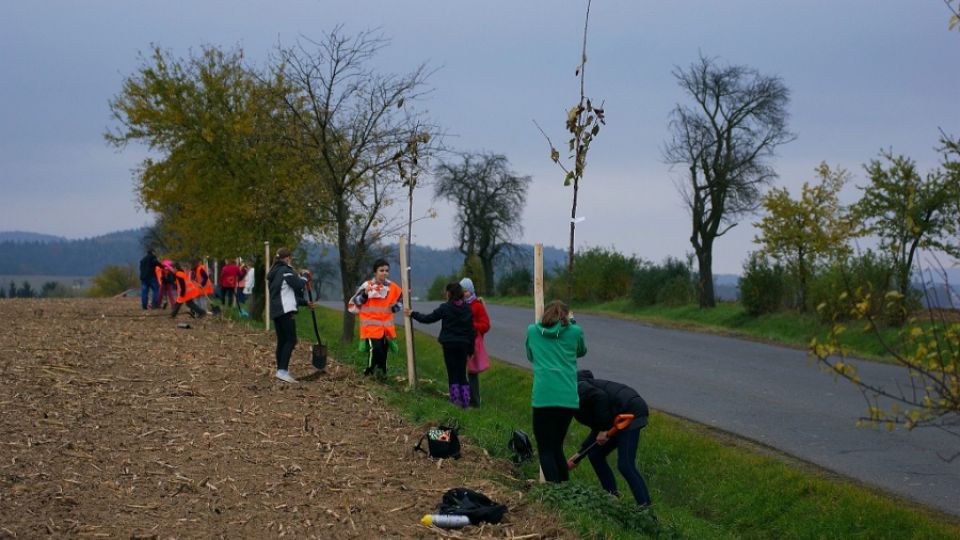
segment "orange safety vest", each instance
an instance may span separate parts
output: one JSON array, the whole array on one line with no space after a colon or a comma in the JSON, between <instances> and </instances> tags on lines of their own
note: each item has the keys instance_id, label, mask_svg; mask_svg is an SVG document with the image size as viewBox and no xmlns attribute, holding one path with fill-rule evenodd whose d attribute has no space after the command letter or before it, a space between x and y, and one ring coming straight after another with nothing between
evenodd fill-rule
<instances>
[{"instance_id":1,"label":"orange safety vest","mask_svg":"<svg viewBox=\"0 0 960 540\"><path fill-rule=\"evenodd\" d=\"M198 284L194 281L193 281L188 273L184 271L179 271L175 274L178 279L182 279L185 284L185 290L180 290L178 286L178 292L177 303L181 304L198 297L202 294L202 292Z\"/></svg>"},{"instance_id":2,"label":"orange safety vest","mask_svg":"<svg viewBox=\"0 0 960 540\"><path fill-rule=\"evenodd\" d=\"M391 281L390 288L386 298L369 298L359 309L360 339L379 339L385 337L396 338L396 334L391 307L399 301L402 292L401 288Z\"/></svg>"},{"instance_id":3,"label":"orange safety vest","mask_svg":"<svg viewBox=\"0 0 960 540\"><path fill-rule=\"evenodd\" d=\"M194 278L198 288L200 288L200 295L210 295L214 293L213 285L207 268L201 262L194 270ZM201 269L207 276L207 283L205 287L200 287L201 280Z\"/></svg>"}]
</instances>

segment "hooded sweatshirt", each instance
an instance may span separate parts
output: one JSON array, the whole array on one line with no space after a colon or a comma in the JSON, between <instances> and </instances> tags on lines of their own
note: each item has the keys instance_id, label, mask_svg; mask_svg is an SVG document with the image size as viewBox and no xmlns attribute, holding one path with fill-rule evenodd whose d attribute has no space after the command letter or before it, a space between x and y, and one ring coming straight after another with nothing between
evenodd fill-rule
<instances>
[{"instance_id":1,"label":"hooded sweatshirt","mask_svg":"<svg viewBox=\"0 0 960 540\"><path fill-rule=\"evenodd\" d=\"M527 358L533 365L534 380L531 401L533 407L561 407L579 409L579 401L577 387L577 358L584 356L587 351L582 330L572 319L567 326L559 322L546 328L539 323L530 325L527 330L526 347Z\"/></svg>"},{"instance_id":2,"label":"hooded sweatshirt","mask_svg":"<svg viewBox=\"0 0 960 540\"><path fill-rule=\"evenodd\" d=\"M299 305L309 305L303 296L305 288L305 280L296 274L293 268L288 265L282 260L277 260L266 276L270 301L270 317L275 319L287 313L296 312Z\"/></svg>"}]
</instances>

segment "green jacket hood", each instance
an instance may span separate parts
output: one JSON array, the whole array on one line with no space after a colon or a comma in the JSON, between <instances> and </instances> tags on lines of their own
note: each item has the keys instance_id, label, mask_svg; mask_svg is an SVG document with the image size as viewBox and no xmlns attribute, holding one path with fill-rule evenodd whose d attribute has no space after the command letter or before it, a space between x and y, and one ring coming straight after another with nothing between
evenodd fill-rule
<instances>
[{"instance_id":1,"label":"green jacket hood","mask_svg":"<svg viewBox=\"0 0 960 540\"><path fill-rule=\"evenodd\" d=\"M538 322L535 326L537 330L543 337L557 339L568 329L568 325L563 325L559 322L547 327Z\"/></svg>"}]
</instances>

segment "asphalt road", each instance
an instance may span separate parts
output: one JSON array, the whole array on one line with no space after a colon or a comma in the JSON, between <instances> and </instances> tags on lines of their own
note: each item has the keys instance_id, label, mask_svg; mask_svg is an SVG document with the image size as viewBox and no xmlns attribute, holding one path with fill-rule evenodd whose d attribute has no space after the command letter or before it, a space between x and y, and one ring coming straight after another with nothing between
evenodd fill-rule
<instances>
[{"instance_id":1,"label":"asphalt road","mask_svg":"<svg viewBox=\"0 0 960 540\"><path fill-rule=\"evenodd\" d=\"M653 408L705 424L760 443L853 479L956 515L960 515L960 458L948 463L944 458L960 451L960 438L935 429L919 429L912 431L857 428L854 421L866 410L866 401L854 386L818 369L803 351L714 335L653 327L639 323L591 315L576 315L586 337L588 352L579 367L592 370L596 377L619 381L634 387ZM487 305L493 326L485 341L490 355L519 366L529 367L524 350L525 327L533 320L533 309ZM906 382L905 372L897 367L860 361L857 370L865 381ZM440 323L432 325L417 324L417 329L436 336ZM413 309L433 310L435 302L416 302Z\"/></svg>"}]
</instances>

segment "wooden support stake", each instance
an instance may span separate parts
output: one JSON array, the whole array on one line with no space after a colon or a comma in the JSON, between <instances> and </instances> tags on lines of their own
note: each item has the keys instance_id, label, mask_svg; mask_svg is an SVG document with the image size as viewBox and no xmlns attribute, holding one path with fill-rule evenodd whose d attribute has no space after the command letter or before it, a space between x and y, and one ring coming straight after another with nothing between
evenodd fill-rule
<instances>
[{"instance_id":1,"label":"wooden support stake","mask_svg":"<svg viewBox=\"0 0 960 540\"><path fill-rule=\"evenodd\" d=\"M543 265L543 243L536 243L534 246L534 286L535 322L539 322L542 318L544 307L544 296Z\"/></svg>"},{"instance_id":2,"label":"wooden support stake","mask_svg":"<svg viewBox=\"0 0 960 540\"><path fill-rule=\"evenodd\" d=\"M534 246L534 285L535 322L540 322L543 316L544 304L543 277L543 243L536 243ZM541 466L539 469L539 479L540 483L545 483L545 475Z\"/></svg>"},{"instance_id":3,"label":"wooden support stake","mask_svg":"<svg viewBox=\"0 0 960 540\"><path fill-rule=\"evenodd\" d=\"M268 284L266 280L266 277L269 271L271 262L270 257L270 250L269 241L264 241L265 257L265 270L263 275L264 285L264 305L265 329L268 334L270 331L270 308Z\"/></svg>"},{"instance_id":4,"label":"wooden support stake","mask_svg":"<svg viewBox=\"0 0 960 540\"><path fill-rule=\"evenodd\" d=\"M408 388L412 390L416 388L417 384L417 375L416 368L412 319L404 314L404 333L406 345L407 368L408 374ZM404 307L412 308L410 297L409 268L407 257L407 237L401 234L399 242L400 263L402 290L402 298Z\"/></svg>"}]
</instances>

